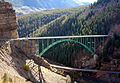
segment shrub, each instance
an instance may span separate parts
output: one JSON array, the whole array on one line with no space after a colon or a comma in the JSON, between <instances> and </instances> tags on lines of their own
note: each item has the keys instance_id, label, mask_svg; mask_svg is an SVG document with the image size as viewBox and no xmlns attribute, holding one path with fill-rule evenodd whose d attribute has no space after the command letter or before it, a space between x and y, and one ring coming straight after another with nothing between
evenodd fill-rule
<instances>
[{"instance_id":1,"label":"shrub","mask_svg":"<svg viewBox=\"0 0 120 83\"><path fill-rule=\"evenodd\" d=\"M7 83L7 79L8 79L7 73L4 73L4 76L2 77L3 81L3 83Z\"/></svg>"},{"instance_id":2,"label":"shrub","mask_svg":"<svg viewBox=\"0 0 120 83\"><path fill-rule=\"evenodd\" d=\"M26 72L27 71L29 70L29 67L26 63L23 68Z\"/></svg>"}]
</instances>

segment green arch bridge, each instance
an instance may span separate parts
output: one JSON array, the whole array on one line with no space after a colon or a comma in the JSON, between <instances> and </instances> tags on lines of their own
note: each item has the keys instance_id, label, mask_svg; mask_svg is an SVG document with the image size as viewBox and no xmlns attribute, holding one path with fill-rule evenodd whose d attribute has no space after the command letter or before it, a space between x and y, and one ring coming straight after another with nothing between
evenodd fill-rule
<instances>
[{"instance_id":1,"label":"green arch bridge","mask_svg":"<svg viewBox=\"0 0 120 83\"><path fill-rule=\"evenodd\" d=\"M112 36L113 35L84 35L82 36L60 36L46 37L39 37L25 38L10 39L0 39L1 40L8 40L13 41L18 40L16 41L20 40L18 41L25 40L33 41L36 43L34 43L36 47L36 54L39 56L43 56L44 54L45 53L55 46L58 45L59 45L66 42L73 42L74 44L78 44L83 47L87 50L93 55L96 53L96 48L97 50L98 46L103 46L105 42L105 39Z\"/></svg>"},{"instance_id":2,"label":"green arch bridge","mask_svg":"<svg viewBox=\"0 0 120 83\"><path fill-rule=\"evenodd\" d=\"M87 50L92 54L90 55L94 55L96 52L96 48L97 50L98 46L103 46L106 38L110 37L110 35L86 35L82 36L64 36L50 37L38 37L40 38L36 37L38 38L36 43L38 44L36 45L38 49L38 53L37 54L38 56L42 56L48 51L52 48L57 45L59 45L66 42L71 42L75 44L78 44ZM27 38L30 39L32 38Z\"/></svg>"},{"instance_id":3,"label":"green arch bridge","mask_svg":"<svg viewBox=\"0 0 120 83\"><path fill-rule=\"evenodd\" d=\"M36 55L44 57L43 54L44 56L44 54L49 56L49 53L46 52L50 51L52 52L53 51L55 46L57 46L61 44L63 44L67 42L68 43L72 42L73 43L76 45L76 44L85 49L89 51L88 52L92 53L89 55L94 55L96 53L96 49L100 46L103 46L105 42L105 41L107 38L113 36L111 35L84 35L82 36L61 36L45 37L39 37L25 38L9 39L0 39L1 40L5 40L16 41L14 40L18 41L27 40L32 41L34 42L35 46L34 48L36 51L35 53ZM31 43L28 43L28 46L27 45L27 43L24 47L31 47L29 46L33 44L33 43L29 44ZM53 55L51 54L53 58L58 55L53 53ZM68 54L67 57L69 56L70 57ZM31 52L34 50L30 51ZM69 50L64 50L67 51Z\"/></svg>"},{"instance_id":4,"label":"green arch bridge","mask_svg":"<svg viewBox=\"0 0 120 83\"><path fill-rule=\"evenodd\" d=\"M55 42L54 42L46 47L38 56L41 56L51 48L58 44L60 44L66 42L71 42L76 43L82 46L90 52L90 53L95 54L95 52L91 50L93 49L90 48L86 45L78 41L70 39L62 39L64 40L59 40ZM94 41L94 43L95 43L95 42Z\"/></svg>"}]
</instances>

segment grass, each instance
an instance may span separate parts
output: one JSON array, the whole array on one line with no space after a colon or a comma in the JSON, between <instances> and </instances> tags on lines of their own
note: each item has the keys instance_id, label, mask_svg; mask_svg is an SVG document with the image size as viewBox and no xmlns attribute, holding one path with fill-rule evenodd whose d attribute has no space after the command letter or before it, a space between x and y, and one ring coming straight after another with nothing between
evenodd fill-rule
<instances>
[{"instance_id":1,"label":"grass","mask_svg":"<svg viewBox=\"0 0 120 83\"><path fill-rule=\"evenodd\" d=\"M4 73L4 76L2 77L3 81L3 83L7 83L8 79L7 73Z\"/></svg>"}]
</instances>

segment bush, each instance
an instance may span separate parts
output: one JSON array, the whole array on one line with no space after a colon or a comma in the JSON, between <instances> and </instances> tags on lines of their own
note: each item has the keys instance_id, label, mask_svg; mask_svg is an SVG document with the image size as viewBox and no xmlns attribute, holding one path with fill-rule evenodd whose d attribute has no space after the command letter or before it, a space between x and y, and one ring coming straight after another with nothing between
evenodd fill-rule
<instances>
[{"instance_id":1,"label":"bush","mask_svg":"<svg viewBox=\"0 0 120 83\"><path fill-rule=\"evenodd\" d=\"M3 81L3 83L7 83L8 78L7 73L4 73L4 76L2 77Z\"/></svg>"},{"instance_id":2,"label":"bush","mask_svg":"<svg viewBox=\"0 0 120 83\"><path fill-rule=\"evenodd\" d=\"M29 67L26 63L23 68L26 72L27 71L29 70Z\"/></svg>"}]
</instances>

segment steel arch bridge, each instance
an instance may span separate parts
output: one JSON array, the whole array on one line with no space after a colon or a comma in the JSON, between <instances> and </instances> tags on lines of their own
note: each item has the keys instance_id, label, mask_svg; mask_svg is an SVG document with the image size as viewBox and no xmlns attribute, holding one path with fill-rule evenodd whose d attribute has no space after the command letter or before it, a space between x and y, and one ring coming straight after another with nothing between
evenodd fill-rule
<instances>
[{"instance_id":1,"label":"steel arch bridge","mask_svg":"<svg viewBox=\"0 0 120 83\"><path fill-rule=\"evenodd\" d=\"M56 45L63 44L61 43L68 42L72 42L76 44L78 44L88 50L91 54L95 54L96 52L96 48L97 50L98 46L103 46L105 42L105 38L106 39L109 37L111 37L111 35L85 35L81 36L60 36L46 37L39 37L25 38L10 39L0 39L1 40L5 40L16 41L20 41L25 40L34 41L35 43L34 42L36 49L36 55L41 56L49 50ZM29 42L28 45L29 46L30 46Z\"/></svg>"},{"instance_id":2,"label":"steel arch bridge","mask_svg":"<svg viewBox=\"0 0 120 83\"><path fill-rule=\"evenodd\" d=\"M78 41L70 39L62 39L64 40L59 40L55 42L54 42L45 48L38 56L41 56L51 48L55 46L56 45L66 42L71 42L79 44L89 51L91 53L92 53L93 56L95 53L96 52L93 52L91 48L90 48L84 44Z\"/></svg>"},{"instance_id":3,"label":"steel arch bridge","mask_svg":"<svg viewBox=\"0 0 120 83\"><path fill-rule=\"evenodd\" d=\"M87 50L93 55L97 52L96 51L97 47L101 45L102 47L104 44L104 42L107 37L110 37L107 35L87 35L83 36L65 36L51 37L42 37L36 41L37 45L36 45L38 49L39 52L37 54L38 56L42 56L53 47L57 45L59 45L66 42L72 42L76 44L78 44L83 47Z\"/></svg>"}]
</instances>

